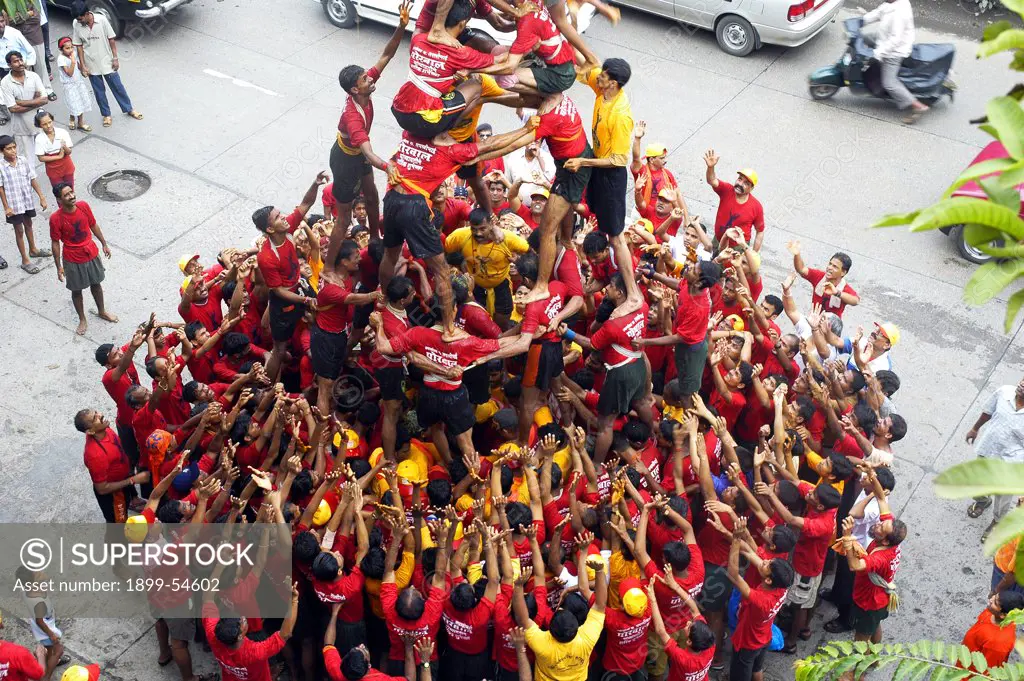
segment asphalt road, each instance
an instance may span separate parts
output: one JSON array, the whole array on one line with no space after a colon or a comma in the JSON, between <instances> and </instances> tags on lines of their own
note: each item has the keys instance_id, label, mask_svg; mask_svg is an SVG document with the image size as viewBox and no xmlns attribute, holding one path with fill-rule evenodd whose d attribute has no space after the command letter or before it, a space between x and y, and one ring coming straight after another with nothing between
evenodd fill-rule
<instances>
[{"instance_id":1,"label":"asphalt road","mask_svg":"<svg viewBox=\"0 0 1024 681\"><path fill-rule=\"evenodd\" d=\"M635 115L647 121L650 140L667 143L673 169L694 211L711 216L715 197L703 181L702 151L713 146L721 156L720 175L750 165L761 175L757 191L769 221L765 245L766 292L774 291L790 267L785 241L801 239L808 264L822 264L836 249L848 252L854 260L850 280L864 301L846 314L849 330L881 319L899 324L904 339L893 355L903 386L895 401L910 432L897 449L895 506L910 528L898 580L905 607L885 624L886 640L958 639L985 604L991 562L981 555L980 534L988 519L967 520L964 503L935 499L930 481L936 472L973 455L962 439L992 387L1018 380L1024 368L1018 325L1003 333L1003 300L972 309L960 297L972 270L943 235L869 228L880 215L919 207L932 202L987 141L966 122L982 111L985 100L1011 86L1005 58L977 61L969 38L920 30L919 41L956 42L958 100L940 104L915 127L905 127L887 103L841 94L827 104L809 100L805 75L835 59L844 48L838 23L800 49L765 48L743 60L720 53L711 35L626 10L616 29L599 20L586 36L600 56L623 56L633 65L634 78L628 87ZM86 338L75 337L76 318L51 262L35 277L19 271L11 232L0 241L0 251L13 266L0 272L0 356L4 357L0 406L2 522L98 521L99 517L82 462L82 440L70 420L84 406L114 414L92 354L98 343L128 339L133 326L155 309L162 318L176 318L179 256L197 251L209 262L222 246L251 243L255 235L248 215L261 204L291 208L327 160L342 100L335 76L342 65L373 62L392 29L366 23L355 30L335 30L312 0L197 0L167 20L136 29L120 43L122 77L144 122L116 115L113 128L103 129L94 110L92 134L73 133L80 196L90 201L114 251L105 284L108 306L122 318L116 327L92 317ZM151 620L137 618L63 622L66 646L76 659L103 664L105 679L176 679L173 668L158 669ZM149 172L153 187L139 199L117 204L96 199L86 188L93 179L118 168ZM387 105L405 75L404 48L378 85L373 145L381 153L394 148L399 134ZM495 109L482 117L503 131L515 125L512 113ZM773 677L791 679L790 657L770 656ZM31 639L22 622L8 621L5 634L24 644ZM593 95L577 86L570 94L589 113ZM69 30L68 17L54 13L53 40ZM213 670L209 655L197 652L198 670ZM808 654L823 637L818 632L800 651ZM800 283L799 294L809 306L810 288ZM60 101L50 108L65 120ZM45 244L45 222L35 228Z\"/></svg>"}]
</instances>

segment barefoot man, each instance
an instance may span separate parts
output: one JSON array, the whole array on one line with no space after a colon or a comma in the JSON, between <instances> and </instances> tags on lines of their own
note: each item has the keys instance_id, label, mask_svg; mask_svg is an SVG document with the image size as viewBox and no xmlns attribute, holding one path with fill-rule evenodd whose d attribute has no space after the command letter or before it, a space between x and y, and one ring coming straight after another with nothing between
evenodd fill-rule
<instances>
[{"instance_id":1,"label":"barefoot man","mask_svg":"<svg viewBox=\"0 0 1024 681\"><path fill-rule=\"evenodd\" d=\"M58 182L53 188L53 193L61 207L50 216L50 234L52 242L52 253L57 270L58 281L65 282L71 293L74 306L79 318L76 334L84 335L88 327L84 309L83 290L89 287L97 308L95 313L102 319L114 323L118 322L118 317L105 308L102 284L106 273L93 236L100 241L105 258L111 258L111 251L89 205L83 201L79 202L71 185Z\"/></svg>"}]
</instances>

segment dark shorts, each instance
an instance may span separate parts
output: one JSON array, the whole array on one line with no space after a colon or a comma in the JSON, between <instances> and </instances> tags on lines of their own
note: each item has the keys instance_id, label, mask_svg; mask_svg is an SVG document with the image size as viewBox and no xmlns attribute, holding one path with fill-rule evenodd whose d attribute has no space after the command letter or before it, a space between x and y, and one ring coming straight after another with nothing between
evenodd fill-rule
<instances>
[{"instance_id":1,"label":"dark shorts","mask_svg":"<svg viewBox=\"0 0 1024 681\"><path fill-rule=\"evenodd\" d=\"M105 270L102 259L98 256L85 263L71 263L64 259L63 264L65 272L66 289L73 291L81 291L92 286L102 283L105 277Z\"/></svg>"},{"instance_id":2,"label":"dark shorts","mask_svg":"<svg viewBox=\"0 0 1024 681\"><path fill-rule=\"evenodd\" d=\"M368 325L369 319L376 306L374 303L368 303L355 306L353 312L352 327L355 329L363 329Z\"/></svg>"},{"instance_id":3,"label":"dark shorts","mask_svg":"<svg viewBox=\"0 0 1024 681\"><path fill-rule=\"evenodd\" d=\"M643 359L633 360L628 364L609 370L600 394L597 407L599 416L618 415L626 415L632 408L632 404L643 397L646 392L647 369Z\"/></svg>"},{"instance_id":4,"label":"dark shorts","mask_svg":"<svg viewBox=\"0 0 1024 681\"><path fill-rule=\"evenodd\" d=\"M564 160L555 159L556 170L554 182L551 189L551 194L560 196L574 206L580 202L591 178L594 169L590 167L581 167L575 172L564 170ZM589 143L578 157L582 158L593 158L593 151Z\"/></svg>"},{"instance_id":5,"label":"dark shorts","mask_svg":"<svg viewBox=\"0 0 1024 681\"><path fill-rule=\"evenodd\" d=\"M538 90L543 94L553 94L567 91L575 83L577 75L574 63L570 61L556 66L535 66L531 68L532 74L537 83Z\"/></svg>"},{"instance_id":6,"label":"dark shorts","mask_svg":"<svg viewBox=\"0 0 1024 681\"><path fill-rule=\"evenodd\" d=\"M374 369L374 377L377 382L380 389L380 398L383 400L390 400L399 401L403 399L404 393L403 389L404 385L404 371L403 367L387 367Z\"/></svg>"},{"instance_id":7,"label":"dark shorts","mask_svg":"<svg viewBox=\"0 0 1024 681\"><path fill-rule=\"evenodd\" d=\"M431 211L425 199L417 194L403 194L390 189L385 195L383 202L383 240L385 248L393 248L401 246L403 242L407 243L413 256L421 259L439 255L443 252L439 233L434 227L431 220Z\"/></svg>"},{"instance_id":8,"label":"dark shorts","mask_svg":"<svg viewBox=\"0 0 1024 681\"><path fill-rule=\"evenodd\" d=\"M419 393L416 410L417 418L419 425L424 428L428 428L438 423L444 423L452 435L458 435L471 429L475 424L475 413L469 398L467 390L464 385L453 391L439 390L425 385Z\"/></svg>"},{"instance_id":9,"label":"dark shorts","mask_svg":"<svg viewBox=\"0 0 1024 681\"><path fill-rule=\"evenodd\" d=\"M353 155L345 153L336 141L332 146L329 158L329 164L333 180L332 193L338 203L351 203L361 192L363 178L372 174L373 168L363 154Z\"/></svg>"},{"instance_id":10,"label":"dark shorts","mask_svg":"<svg viewBox=\"0 0 1024 681\"><path fill-rule=\"evenodd\" d=\"M168 628L168 637L173 640L191 642L195 636L196 632L196 623L194 618L163 618Z\"/></svg>"},{"instance_id":11,"label":"dark shorts","mask_svg":"<svg viewBox=\"0 0 1024 681\"><path fill-rule=\"evenodd\" d=\"M496 664L494 673L495 681L519 681L519 676L518 671L513 671L503 668L500 664Z\"/></svg>"},{"instance_id":12,"label":"dark shorts","mask_svg":"<svg viewBox=\"0 0 1024 681\"><path fill-rule=\"evenodd\" d=\"M713 612L722 612L726 610L733 586L729 579L726 568L705 561L705 581L698 601L702 611Z\"/></svg>"},{"instance_id":13,"label":"dark shorts","mask_svg":"<svg viewBox=\"0 0 1024 681\"><path fill-rule=\"evenodd\" d=\"M430 139L453 128L460 117L466 110L466 99L458 89L454 89L440 98L443 108L440 118L437 122L429 122L416 112L410 113L401 112L392 107L392 112L400 126L414 136Z\"/></svg>"},{"instance_id":14,"label":"dark shorts","mask_svg":"<svg viewBox=\"0 0 1024 681\"><path fill-rule=\"evenodd\" d=\"M333 333L325 331L316 324L313 324L310 329L310 355L314 371L318 377L334 380L338 378L344 366L347 353L348 336L347 332Z\"/></svg>"},{"instance_id":15,"label":"dark shorts","mask_svg":"<svg viewBox=\"0 0 1024 681\"><path fill-rule=\"evenodd\" d=\"M494 292L494 313L498 314L511 315L513 308L513 297L510 279L506 279L492 289ZM478 285L473 288L474 299L482 306L486 308L487 292L489 289Z\"/></svg>"},{"instance_id":16,"label":"dark shorts","mask_svg":"<svg viewBox=\"0 0 1024 681\"><path fill-rule=\"evenodd\" d=\"M768 645L761 648L752 650L747 649L737 650L733 650L731 660L729 677L730 681L749 681L752 677L753 673L762 671L764 664L764 660Z\"/></svg>"},{"instance_id":17,"label":"dark shorts","mask_svg":"<svg viewBox=\"0 0 1024 681\"><path fill-rule=\"evenodd\" d=\"M863 635L873 635L880 625L889 615L888 607L884 607L877 610L864 610L854 603L852 611L852 617L855 633Z\"/></svg>"},{"instance_id":18,"label":"dark shorts","mask_svg":"<svg viewBox=\"0 0 1024 681\"><path fill-rule=\"evenodd\" d=\"M470 401L474 405L478 405L486 403L491 398L490 391L490 381L488 371L486 365L479 365L463 373L462 380L463 384L467 389Z\"/></svg>"},{"instance_id":19,"label":"dark shorts","mask_svg":"<svg viewBox=\"0 0 1024 681\"><path fill-rule=\"evenodd\" d=\"M522 379L522 386L527 387L534 387L542 391L546 391L550 389L553 379L563 373L564 369L561 341L540 341L531 343L528 353L526 367Z\"/></svg>"},{"instance_id":20,"label":"dark shorts","mask_svg":"<svg viewBox=\"0 0 1024 681\"><path fill-rule=\"evenodd\" d=\"M692 345L680 343L675 346L674 357L682 394L687 395L699 392L702 382L703 372L706 362L708 350L708 343L706 339L700 343Z\"/></svg>"},{"instance_id":21,"label":"dark shorts","mask_svg":"<svg viewBox=\"0 0 1024 681\"><path fill-rule=\"evenodd\" d=\"M343 657L354 648L367 643L367 630L365 621L353 622L347 622L337 621L336 640L335 646L340 656ZM326 628L326 621L324 625Z\"/></svg>"},{"instance_id":22,"label":"dark shorts","mask_svg":"<svg viewBox=\"0 0 1024 681\"><path fill-rule=\"evenodd\" d=\"M291 339L298 324L301 320L305 311L305 306L298 304L286 303L272 293L269 298L269 317L272 339L276 342L283 342Z\"/></svg>"},{"instance_id":23,"label":"dark shorts","mask_svg":"<svg viewBox=\"0 0 1024 681\"><path fill-rule=\"evenodd\" d=\"M449 647L444 650L440 657L439 677L447 681L480 681L491 678L491 674L494 670L489 649L482 653L475 655L466 654L453 650Z\"/></svg>"},{"instance_id":24,"label":"dark shorts","mask_svg":"<svg viewBox=\"0 0 1024 681\"><path fill-rule=\"evenodd\" d=\"M29 209L22 213L10 216L6 218L7 222L12 225L21 224L29 221L36 216L36 211L33 209Z\"/></svg>"},{"instance_id":25,"label":"dark shorts","mask_svg":"<svg viewBox=\"0 0 1024 681\"><path fill-rule=\"evenodd\" d=\"M590 209L597 219L599 231L610 237L623 233L625 227L626 209L625 199L627 187L628 171L626 167L612 167L610 168L593 168L587 189L587 201Z\"/></svg>"}]
</instances>

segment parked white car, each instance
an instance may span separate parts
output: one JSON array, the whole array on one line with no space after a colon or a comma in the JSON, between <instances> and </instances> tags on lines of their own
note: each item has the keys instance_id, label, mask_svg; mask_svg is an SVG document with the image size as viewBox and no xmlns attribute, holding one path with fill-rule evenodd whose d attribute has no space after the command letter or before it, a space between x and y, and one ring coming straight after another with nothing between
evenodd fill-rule
<instances>
[{"instance_id":1,"label":"parked white car","mask_svg":"<svg viewBox=\"0 0 1024 681\"><path fill-rule=\"evenodd\" d=\"M713 31L722 50L736 56L746 56L763 44L795 47L809 41L831 22L844 4L844 0L615 0L617 4L671 19L683 24Z\"/></svg>"},{"instance_id":2,"label":"parked white car","mask_svg":"<svg viewBox=\"0 0 1024 681\"><path fill-rule=\"evenodd\" d=\"M321 4L327 17L332 24L341 28L351 28L360 20L369 20L393 26L398 26L398 0L313 0ZM515 33L503 33L495 30L485 21L473 18L467 27L483 30L493 37L500 44L511 45L515 38ZM577 30L581 33L585 32L594 14L594 6L584 3L577 15ZM410 15L410 21L407 28L410 32L414 29L417 18L426 0L415 0Z\"/></svg>"}]
</instances>

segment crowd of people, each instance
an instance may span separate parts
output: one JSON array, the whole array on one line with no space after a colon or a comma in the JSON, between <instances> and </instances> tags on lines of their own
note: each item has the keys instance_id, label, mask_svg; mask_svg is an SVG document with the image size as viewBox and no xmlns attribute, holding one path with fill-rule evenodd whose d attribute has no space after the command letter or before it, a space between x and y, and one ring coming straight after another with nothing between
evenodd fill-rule
<instances>
[{"instance_id":1,"label":"crowd of people","mask_svg":"<svg viewBox=\"0 0 1024 681\"><path fill-rule=\"evenodd\" d=\"M667 164L667 146L649 141L629 102L630 65L621 58L598 59L574 28L575 2L427 0L408 49L408 76L390 107L403 132L397 151L382 149L373 136L375 83L400 49L412 2L403 1L399 24L376 64L345 66L338 77L346 98L328 163L291 211L268 205L254 212L255 244L181 257L177 318L154 314L121 343L100 345L94 353L117 414L111 424L98 404L74 414L74 425L85 437L85 461L103 517L110 524L279 522L291 528L294 592L290 614L282 619L221 616L210 594L189 618L159 618L157 664L175 664L183 681L195 680L190 647L203 640L219 662L222 679L265 681L285 666L291 679L447 681L583 681L589 679L700 681L720 672L732 681L761 680L768 650L791 656L812 634L812 616L821 598L839 611L823 628L877 643L897 600L896 576L908 527L891 513L894 450L908 431L891 398L901 385L891 357L901 337L894 323L844 329L844 311L859 304L849 255L838 251L825 263L805 263L799 242L788 243L793 272L773 291L761 275L766 210L753 194L759 175L749 167L727 178L714 149L705 153L706 182L719 201L713 224L703 225ZM69 219L53 234L77 280L88 282L103 234L66 183L54 191ZM49 678L65 661L56 632L40 617L38 662L13 678ZM997 623L1022 597L1004 589L979 619L979 639L1000 635ZM523 126L502 134L480 120L483 110L500 106L519 109ZM475 17L516 36L508 48L467 23ZM570 90L583 107L593 95L593 125L588 132ZM99 670L75 666L65 679L90 678ZM836 572L830 589L821 588L826 569Z\"/></svg>"}]
</instances>

